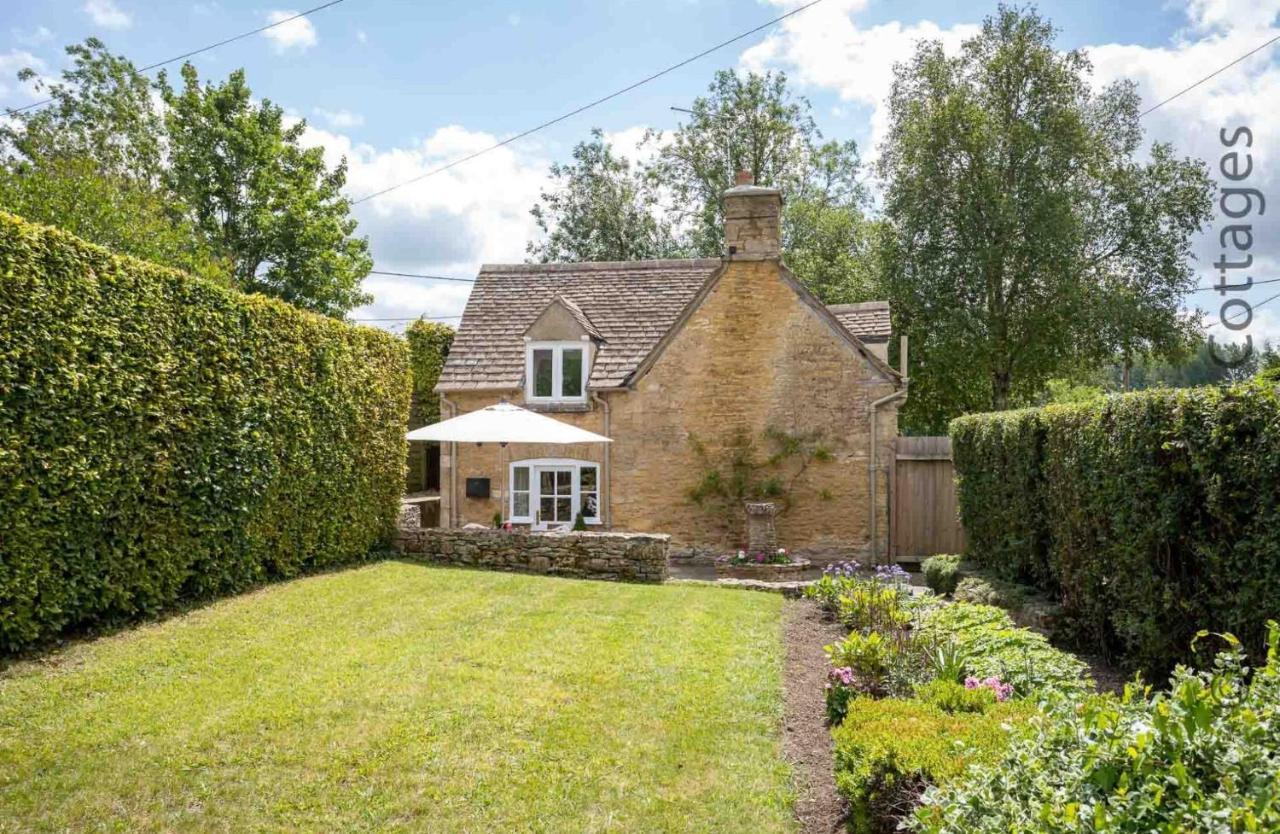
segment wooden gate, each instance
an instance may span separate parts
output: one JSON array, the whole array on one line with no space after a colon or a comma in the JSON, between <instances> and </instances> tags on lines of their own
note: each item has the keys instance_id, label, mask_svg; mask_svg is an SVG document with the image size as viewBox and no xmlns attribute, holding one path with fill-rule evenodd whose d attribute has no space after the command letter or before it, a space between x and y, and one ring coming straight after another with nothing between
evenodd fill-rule
<instances>
[{"instance_id":1,"label":"wooden gate","mask_svg":"<svg viewBox=\"0 0 1280 834\"><path fill-rule=\"evenodd\" d=\"M914 562L939 553L961 553L964 548L964 533L959 519L949 437L897 437L892 501L891 546L895 561Z\"/></svg>"}]
</instances>

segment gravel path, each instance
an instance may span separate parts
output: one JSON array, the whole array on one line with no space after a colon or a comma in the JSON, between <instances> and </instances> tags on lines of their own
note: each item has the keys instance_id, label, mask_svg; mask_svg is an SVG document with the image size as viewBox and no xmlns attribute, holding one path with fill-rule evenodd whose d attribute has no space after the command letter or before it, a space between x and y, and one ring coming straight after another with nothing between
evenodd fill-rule
<instances>
[{"instance_id":1,"label":"gravel path","mask_svg":"<svg viewBox=\"0 0 1280 834\"><path fill-rule=\"evenodd\" d=\"M794 599L784 603L785 683L784 755L795 769L797 788L796 814L804 834L833 834L844 831L845 803L836 793L832 739L825 718L824 686L827 662L821 647L844 638L844 631L840 625L827 619L816 605L808 600Z\"/></svg>"}]
</instances>

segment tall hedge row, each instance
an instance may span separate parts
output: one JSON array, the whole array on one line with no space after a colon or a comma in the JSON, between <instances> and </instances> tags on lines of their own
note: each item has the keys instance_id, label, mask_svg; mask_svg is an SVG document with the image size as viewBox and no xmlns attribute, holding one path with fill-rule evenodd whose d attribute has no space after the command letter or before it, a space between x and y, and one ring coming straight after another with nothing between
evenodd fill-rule
<instances>
[{"instance_id":1,"label":"tall hedge row","mask_svg":"<svg viewBox=\"0 0 1280 834\"><path fill-rule=\"evenodd\" d=\"M404 475L406 421L410 388L405 345L387 334L305 313L278 301L240 294L153 264L119 256L66 234L0 213L0 649L16 650L77 626L123 620L159 611L177 602L240 590L254 583L363 558L392 531Z\"/></svg>"},{"instance_id":2,"label":"tall hedge row","mask_svg":"<svg viewBox=\"0 0 1280 834\"><path fill-rule=\"evenodd\" d=\"M1009 578L1034 584L1061 598L1063 631L1084 644L1117 656L1131 667L1159 674L1186 657L1197 630L1232 631L1260 656L1267 618L1280 618L1280 395L1273 384L1254 382L1227 389L1211 388L1141 392L1088 403L959 418L951 426L961 514L968 536L970 557Z\"/></svg>"}]
</instances>

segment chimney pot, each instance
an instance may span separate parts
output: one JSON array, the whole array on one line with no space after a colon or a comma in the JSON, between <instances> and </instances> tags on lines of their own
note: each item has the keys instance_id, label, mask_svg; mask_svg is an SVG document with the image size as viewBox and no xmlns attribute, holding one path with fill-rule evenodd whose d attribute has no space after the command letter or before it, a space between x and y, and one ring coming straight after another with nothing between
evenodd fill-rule
<instances>
[{"instance_id":1,"label":"chimney pot","mask_svg":"<svg viewBox=\"0 0 1280 834\"><path fill-rule=\"evenodd\" d=\"M748 171L744 169L737 170L735 177L735 184L738 186L750 185L754 184L754 179L752 174Z\"/></svg>"}]
</instances>

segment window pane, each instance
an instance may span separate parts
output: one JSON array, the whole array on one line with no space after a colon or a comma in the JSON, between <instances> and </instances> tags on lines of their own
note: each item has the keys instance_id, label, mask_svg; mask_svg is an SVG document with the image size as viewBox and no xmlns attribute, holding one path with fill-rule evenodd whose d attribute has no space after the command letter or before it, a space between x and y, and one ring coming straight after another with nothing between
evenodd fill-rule
<instances>
[{"instance_id":1,"label":"window pane","mask_svg":"<svg viewBox=\"0 0 1280 834\"><path fill-rule=\"evenodd\" d=\"M541 493L546 494L550 494L554 493L555 471L539 471L539 488Z\"/></svg>"},{"instance_id":2,"label":"window pane","mask_svg":"<svg viewBox=\"0 0 1280 834\"><path fill-rule=\"evenodd\" d=\"M562 397L580 397L582 393L583 359L583 350L578 348L565 348L562 353Z\"/></svg>"},{"instance_id":3,"label":"window pane","mask_svg":"<svg viewBox=\"0 0 1280 834\"><path fill-rule=\"evenodd\" d=\"M584 492L596 490L597 478L597 469L593 466L585 466L580 469L580 490Z\"/></svg>"},{"instance_id":4,"label":"window pane","mask_svg":"<svg viewBox=\"0 0 1280 834\"><path fill-rule=\"evenodd\" d=\"M581 503L583 514L586 518L594 518L598 517L598 502L596 493L583 493L581 497Z\"/></svg>"},{"instance_id":5,"label":"window pane","mask_svg":"<svg viewBox=\"0 0 1280 834\"><path fill-rule=\"evenodd\" d=\"M549 349L534 349L533 354L533 374L534 378L533 393L535 397L553 397L553 351Z\"/></svg>"},{"instance_id":6,"label":"window pane","mask_svg":"<svg viewBox=\"0 0 1280 834\"><path fill-rule=\"evenodd\" d=\"M571 505L571 497L556 498L556 521L568 521L572 520Z\"/></svg>"},{"instance_id":7,"label":"window pane","mask_svg":"<svg viewBox=\"0 0 1280 834\"><path fill-rule=\"evenodd\" d=\"M572 489L571 484L571 479L572 473L569 471L556 471L556 491L558 494L565 495L571 494Z\"/></svg>"},{"instance_id":8,"label":"window pane","mask_svg":"<svg viewBox=\"0 0 1280 834\"><path fill-rule=\"evenodd\" d=\"M514 467L513 486L513 490L523 490L527 491L529 488L529 467Z\"/></svg>"},{"instance_id":9,"label":"window pane","mask_svg":"<svg viewBox=\"0 0 1280 834\"><path fill-rule=\"evenodd\" d=\"M554 520L553 514L555 498L551 496L541 496L539 509L541 516L541 521L549 521Z\"/></svg>"},{"instance_id":10,"label":"window pane","mask_svg":"<svg viewBox=\"0 0 1280 834\"><path fill-rule=\"evenodd\" d=\"M530 496L528 492L516 492L513 496L514 503L513 512L513 516L518 517L529 517Z\"/></svg>"}]
</instances>

